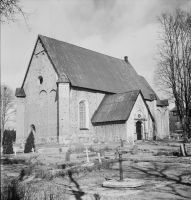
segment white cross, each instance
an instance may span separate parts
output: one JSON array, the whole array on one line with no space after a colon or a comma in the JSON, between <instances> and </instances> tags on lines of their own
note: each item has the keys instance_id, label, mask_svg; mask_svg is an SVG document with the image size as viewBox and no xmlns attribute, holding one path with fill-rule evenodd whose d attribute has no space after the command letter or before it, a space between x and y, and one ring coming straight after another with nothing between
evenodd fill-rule
<instances>
[{"instance_id":1,"label":"white cross","mask_svg":"<svg viewBox=\"0 0 191 200\"><path fill-rule=\"evenodd\" d=\"M86 153L87 159L87 163L91 162L89 160L88 152L89 153L90 152L87 148L86 146L86 150L84 152Z\"/></svg>"},{"instance_id":2,"label":"white cross","mask_svg":"<svg viewBox=\"0 0 191 200\"><path fill-rule=\"evenodd\" d=\"M32 148L32 152L34 155L34 148Z\"/></svg>"},{"instance_id":3,"label":"white cross","mask_svg":"<svg viewBox=\"0 0 191 200\"><path fill-rule=\"evenodd\" d=\"M97 157L99 161L99 163L103 163L102 162L101 158L105 158L103 157L101 157L99 152L98 154L97 152Z\"/></svg>"},{"instance_id":4,"label":"white cross","mask_svg":"<svg viewBox=\"0 0 191 200\"><path fill-rule=\"evenodd\" d=\"M17 147L14 147L14 153L16 157Z\"/></svg>"}]
</instances>

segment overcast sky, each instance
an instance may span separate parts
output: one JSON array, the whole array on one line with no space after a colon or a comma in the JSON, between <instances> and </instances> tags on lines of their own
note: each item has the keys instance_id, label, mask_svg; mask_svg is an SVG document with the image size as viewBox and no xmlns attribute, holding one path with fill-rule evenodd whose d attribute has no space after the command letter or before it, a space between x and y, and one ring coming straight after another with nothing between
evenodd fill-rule
<instances>
[{"instance_id":1,"label":"overcast sky","mask_svg":"<svg viewBox=\"0 0 191 200\"><path fill-rule=\"evenodd\" d=\"M31 13L28 23L32 30L30 32L23 19L19 17L20 21L19 24L15 23L8 25L1 26L1 82L7 84L14 89L21 86L38 34L44 35L89 49L121 59L128 55L129 60L139 75L145 76L150 85L154 87L153 78L153 74L156 63L154 59L156 49L158 25L157 22L157 15L164 11L171 11L175 8L178 7L191 12L191 0L21 0L22 5L25 12Z\"/></svg>"}]
</instances>

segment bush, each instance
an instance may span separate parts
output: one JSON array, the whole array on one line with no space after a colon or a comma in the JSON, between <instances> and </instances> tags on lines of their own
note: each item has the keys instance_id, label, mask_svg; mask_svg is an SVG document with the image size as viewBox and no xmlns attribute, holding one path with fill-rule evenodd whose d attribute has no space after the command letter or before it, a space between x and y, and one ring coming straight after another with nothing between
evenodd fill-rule
<instances>
[{"instance_id":1,"label":"bush","mask_svg":"<svg viewBox=\"0 0 191 200\"><path fill-rule=\"evenodd\" d=\"M32 147L35 151L35 140L33 132L31 131L26 141L24 152L24 153L28 153L32 152Z\"/></svg>"},{"instance_id":2,"label":"bush","mask_svg":"<svg viewBox=\"0 0 191 200\"><path fill-rule=\"evenodd\" d=\"M12 139L11 134L10 135L6 129L4 132L3 150L3 154L13 154L13 143Z\"/></svg>"},{"instance_id":3,"label":"bush","mask_svg":"<svg viewBox=\"0 0 191 200\"><path fill-rule=\"evenodd\" d=\"M2 140L4 141L2 141L4 145L8 138L9 142L11 138L12 143L13 142L17 141L16 140L16 131L12 130L7 130L5 129L3 133L3 139Z\"/></svg>"}]
</instances>

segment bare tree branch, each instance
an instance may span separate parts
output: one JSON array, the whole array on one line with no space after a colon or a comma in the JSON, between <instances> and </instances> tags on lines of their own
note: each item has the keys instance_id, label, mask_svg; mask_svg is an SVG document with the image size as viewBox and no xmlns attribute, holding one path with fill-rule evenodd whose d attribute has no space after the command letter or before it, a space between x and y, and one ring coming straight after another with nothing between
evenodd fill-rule
<instances>
[{"instance_id":1,"label":"bare tree branch","mask_svg":"<svg viewBox=\"0 0 191 200\"><path fill-rule=\"evenodd\" d=\"M21 15L23 18L30 32L31 30L31 29L28 23L28 19L30 15L30 14L23 11L21 4L19 0L1 0L0 3L0 12L1 18L0 20L2 24L10 24L12 22L18 22L18 17L17 19L16 15Z\"/></svg>"},{"instance_id":2,"label":"bare tree branch","mask_svg":"<svg viewBox=\"0 0 191 200\"><path fill-rule=\"evenodd\" d=\"M12 89L6 85L1 85L1 96L0 100L1 106L1 143L2 141L2 137L5 125L8 122L6 121L14 120L15 118L15 113L16 115L15 108L15 100L14 93Z\"/></svg>"},{"instance_id":3,"label":"bare tree branch","mask_svg":"<svg viewBox=\"0 0 191 200\"><path fill-rule=\"evenodd\" d=\"M155 71L155 82L157 87L170 97L174 96L173 97L177 108L177 112L181 122L184 133L184 139L187 140L187 136L191 137L190 129L191 115L190 117L191 103L191 14L183 11L179 9L175 9L174 13L163 13L158 17L158 21L160 26L159 39L160 42L157 47L157 67Z\"/></svg>"}]
</instances>

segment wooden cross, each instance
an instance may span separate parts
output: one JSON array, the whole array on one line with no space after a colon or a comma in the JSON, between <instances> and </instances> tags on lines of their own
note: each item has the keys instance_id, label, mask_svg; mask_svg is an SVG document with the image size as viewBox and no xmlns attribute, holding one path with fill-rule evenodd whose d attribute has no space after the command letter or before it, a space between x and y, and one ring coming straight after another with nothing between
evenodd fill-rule
<instances>
[{"instance_id":1,"label":"wooden cross","mask_svg":"<svg viewBox=\"0 0 191 200\"><path fill-rule=\"evenodd\" d=\"M120 180L118 181L123 181L123 173L122 160L122 154L125 153L121 150L118 149L116 150L119 156L119 166L120 176Z\"/></svg>"},{"instance_id":2,"label":"wooden cross","mask_svg":"<svg viewBox=\"0 0 191 200\"><path fill-rule=\"evenodd\" d=\"M87 148L86 146L86 150L84 152L86 153L87 159L87 163L91 162L89 160L88 152L89 153L90 152Z\"/></svg>"}]
</instances>

